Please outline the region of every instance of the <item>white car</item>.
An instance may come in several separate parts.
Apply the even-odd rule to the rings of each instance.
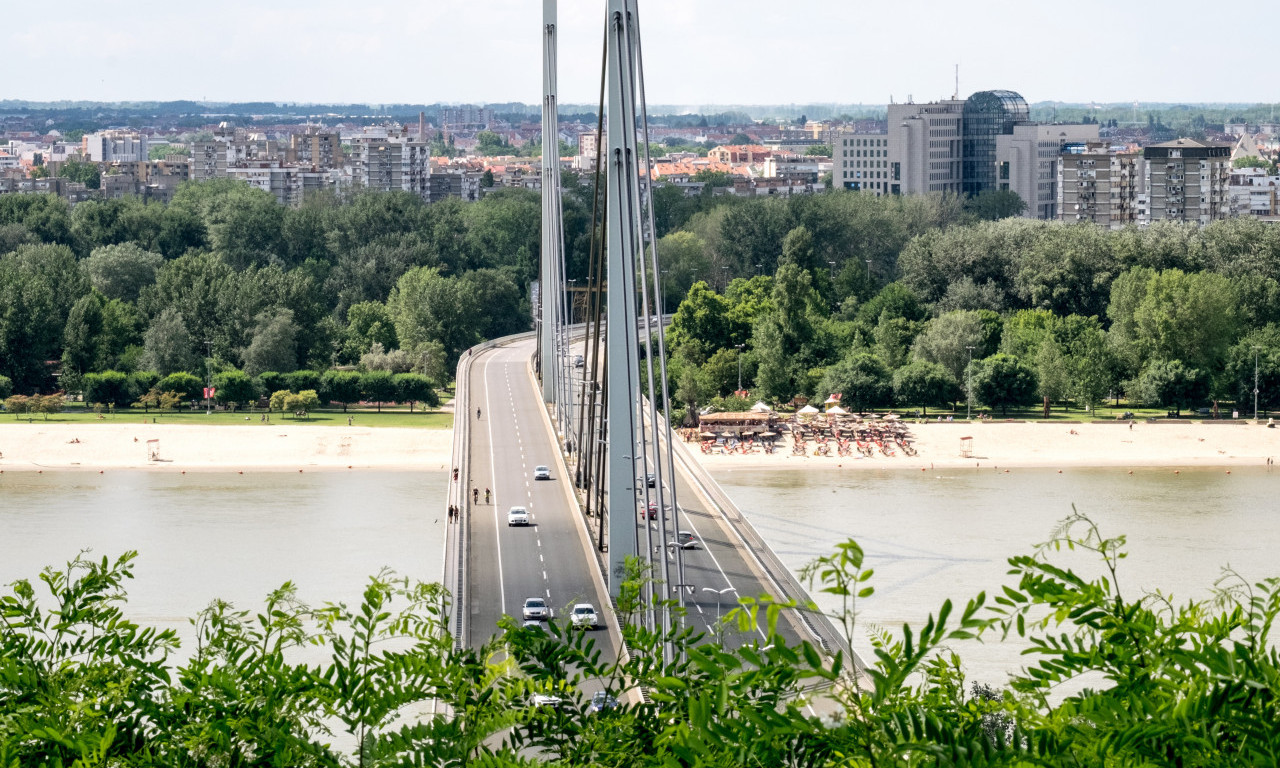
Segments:
[[[542,465],[537,465],[534,470],[534,480],[550,480],[551,476],[549,467]]]
[[[508,526],[514,526],[518,525],[523,526],[528,526],[530,522],[529,514],[526,508],[522,506],[512,506],[508,512]]]
[[[522,609],[522,618],[526,621],[534,621],[545,620],[550,617],[550,611],[544,599],[540,597],[530,597],[524,601]]]
[[[594,606],[588,603],[580,603],[573,606],[571,617],[571,622],[573,627],[583,629],[594,629],[598,623],[598,618]]]
[[[551,707],[559,707],[565,702],[561,697],[549,694],[535,694],[531,696],[531,701],[534,706],[542,707],[544,706]]]

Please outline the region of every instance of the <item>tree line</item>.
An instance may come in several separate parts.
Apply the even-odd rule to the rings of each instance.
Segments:
[[[778,607],[817,612],[816,605],[778,605],[766,596],[744,598],[710,631],[695,631],[677,620],[666,634],[645,628],[644,581],[652,576],[632,561],[615,615],[629,652],[619,662],[605,659],[592,636],[556,619],[532,629],[507,616],[496,635],[473,647],[458,646],[450,632],[450,597],[438,584],[421,584],[385,571],[369,579],[359,605],[302,603],[292,582],[272,591],[256,611],[215,599],[192,620],[196,642],[180,657],[176,631],[140,625],[129,616],[125,584],[133,576],[136,554],[97,560],[84,557],[10,584],[0,603],[0,764],[29,766],[393,766],[736,766],[761,765],[812,768],[856,765],[1003,766],[1273,766],[1280,758],[1275,680],[1280,668],[1269,638],[1280,606],[1275,577],[1253,583],[1230,570],[1217,582],[1213,600],[1179,605],[1121,591],[1125,538],[1105,536],[1089,518],[1073,514],[1034,552],[1009,558],[1010,582],[955,606],[949,599],[919,624],[868,632],[873,652],[862,669],[840,650],[830,655],[777,631]],[[853,640],[860,601],[873,595],[872,572],[859,545],[850,540],[803,569],[809,586],[835,606],[825,615]],[[967,679],[957,648],[976,637],[997,643],[1013,634],[1027,645],[1022,668],[999,687]],[[1064,547],[1092,555],[1061,563]],[[300,662],[297,650],[314,648],[313,663]]]
[[[1280,403],[1280,230],[1252,219],[1231,219],[1202,227],[1169,223],[1110,231],[1088,224],[1013,219],[975,220],[973,203],[950,197],[880,198],[855,193],[834,192],[805,198],[746,200],[697,212],[658,240],[666,297],[677,306],[668,344],[670,384],[678,402],[675,419],[711,403],[724,407],[740,381],[751,396],[782,403],[837,393],[856,408],[949,406],[964,398],[993,409],[1054,402],[1093,407],[1109,397],[1174,411],[1228,401],[1246,413],[1252,406],[1256,360],[1260,411]]]
[[[134,389],[126,396],[113,389],[113,402],[145,395],[151,382],[177,374],[219,375],[229,391],[235,372],[260,383],[265,372],[330,371],[336,367],[424,376],[437,385],[449,382],[459,353],[479,341],[529,327],[528,282],[536,277],[539,245],[539,197],[524,189],[498,190],[473,205],[451,200],[429,206],[409,193],[365,193],[346,198],[318,194],[296,209],[279,205],[271,195],[232,179],[182,185],[168,205],[134,199],[84,201],[72,207],[56,196],[0,195],[0,357],[0,382],[21,395],[98,388],[108,372],[123,374]],[[175,387],[185,398],[191,388]]]

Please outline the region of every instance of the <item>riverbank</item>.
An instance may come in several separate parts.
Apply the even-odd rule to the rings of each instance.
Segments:
[[[370,469],[405,470],[447,470],[452,460],[452,430],[393,427],[316,426],[253,421],[240,426],[218,426],[159,424],[61,424],[36,422],[0,425],[0,471],[143,469],[157,471],[276,471]]]
[[[814,444],[810,441],[806,455],[794,455],[789,438],[780,439],[775,454],[754,453],[742,454],[703,453],[695,442],[685,445],[696,460],[712,471],[739,469],[900,469],[986,467],[1008,468],[1027,467],[1053,468],[1086,467],[1210,467],[1265,466],[1269,458],[1280,458],[1280,431],[1250,422],[1182,423],[1062,423],[1013,423],[991,422],[910,424],[909,431],[917,456],[908,456],[899,450],[892,456],[863,457],[855,451],[851,456],[837,456],[833,442],[830,456],[814,456]],[[962,456],[963,437],[972,437],[969,457]]]

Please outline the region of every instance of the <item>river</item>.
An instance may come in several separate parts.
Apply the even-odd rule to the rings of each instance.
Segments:
[[[1098,522],[1106,535],[1127,535],[1130,557],[1121,564],[1120,586],[1129,598],[1157,588],[1181,601],[1205,598],[1224,565],[1231,565],[1253,581],[1279,573],[1274,553],[1280,549],[1280,527],[1274,526],[1276,476],[1266,469],[1206,470],[1086,470],[1055,470],[849,471],[721,472],[716,477],[793,571],[847,538],[855,538],[866,551],[877,593],[860,605],[862,625],[897,630],[904,621],[917,626],[948,597],[959,604],[984,588],[990,595],[1006,582],[1007,557],[1032,551],[1075,506]],[[291,579],[305,602],[358,601],[366,578],[385,566],[418,580],[440,580],[445,522],[441,514],[448,480],[447,472],[173,473],[115,472],[0,473],[0,583],[37,575],[45,565],[60,565],[86,547],[98,557],[139,550],[128,613],[134,620],[189,632],[186,621],[217,596],[254,610],[270,590]],[[1020,664],[1017,645],[963,643],[958,647],[970,678],[996,684]],[[1078,557],[1071,563],[1093,568],[1093,562]]]
[[[876,593],[859,605],[860,626],[899,631],[904,621],[917,628],[949,598],[958,610],[982,589],[990,598],[1010,581],[1007,557],[1033,552],[1075,508],[1096,522],[1106,537],[1125,535],[1128,557],[1121,562],[1117,582],[1128,600],[1157,589],[1178,603],[1208,598],[1223,568],[1229,565],[1252,582],[1279,575],[1280,527],[1275,526],[1277,475],[1268,468],[1222,470],[1122,469],[1033,470],[869,471],[812,470],[774,473],[731,471],[716,473],[716,479],[793,572],[845,539],[854,538],[864,548]],[[1025,662],[1019,654],[1025,646],[1012,640],[1002,643],[963,642],[956,645],[970,679],[999,685]],[[1063,552],[1054,559],[1092,576],[1101,573],[1101,564],[1095,557]],[[854,645],[864,656],[870,646],[861,632]],[[820,606],[834,610],[835,602],[814,594]]]

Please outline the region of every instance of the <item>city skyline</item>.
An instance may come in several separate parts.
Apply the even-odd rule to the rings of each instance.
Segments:
[[[644,0],[639,8],[643,25],[648,98],[654,103],[687,105],[820,103],[867,104],[946,98],[957,90],[955,66],[959,64],[959,95],[997,87],[1018,91],[1032,102],[1258,102],[1251,82],[1217,76],[1214,68],[1189,66],[1199,41],[1135,33],[1159,23],[1151,3],[1117,8],[1096,0],[1082,0],[1065,13],[1060,6],[1028,6],[993,0],[971,2],[960,12],[954,4],[925,0],[904,12],[901,6],[870,6],[802,0],[789,4],[786,17],[762,0],[709,1]],[[541,86],[541,3],[528,0],[410,4],[371,0],[356,11],[330,0],[284,0],[269,8],[228,0],[213,17],[204,9],[143,0],[125,22],[107,6],[85,0],[71,0],[56,21],[38,26],[13,24],[0,33],[0,43],[16,57],[41,61],[40,73],[10,86],[6,99],[136,101],[157,100],[260,101],[322,103],[538,102]],[[560,0],[560,103],[592,103],[597,99],[603,1]],[[1175,20],[1193,12],[1188,0],[1176,0],[1159,4],[1160,15]],[[1109,47],[1097,21],[1112,26],[1126,45]],[[1089,22],[1088,35],[1073,30],[1070,19]],[[165,51],[191,60],[166,66]]]

